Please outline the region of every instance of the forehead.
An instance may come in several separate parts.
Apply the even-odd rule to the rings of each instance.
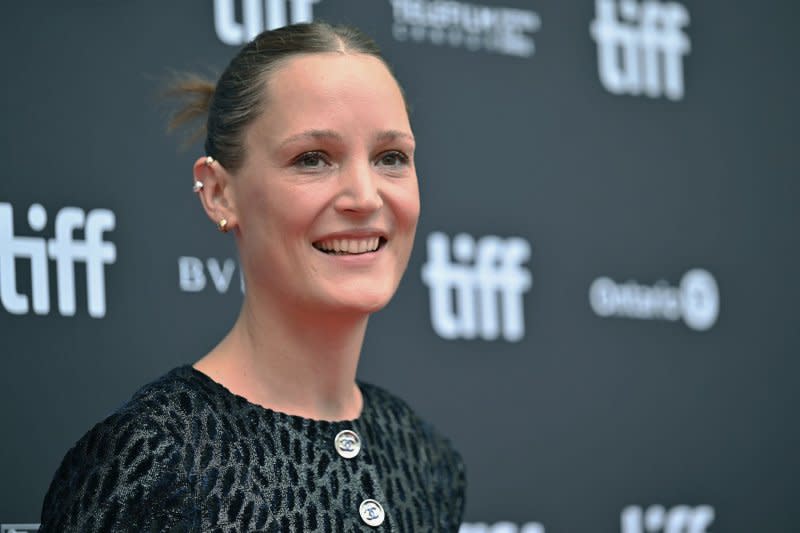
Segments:
[[[410,132],[404,99],[397,83],[382,60],[367,54],[327,53],[299,55],[289,59],[270,76],[265,86],[265,110],[254,125],[254,134],[279,141],[281,136],[288,135],[304,129],[331,129],[344,134],[383,130],[397,130]]]

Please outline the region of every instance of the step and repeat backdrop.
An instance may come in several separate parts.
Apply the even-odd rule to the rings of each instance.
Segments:
[[[42,498],[64,453],[91,426],[121,405],[141,384],[204,355],[233,324],[244,288],[232,237],[218,233],[191,192],[191,164],[203,152],[199,143],[180,151],[181,138],[164,131],[171,107],[158,95],[174,70],[216,76],[243,43],[265,28],[314,19],[357,25],[377,39],[405,88],[417,139],[422,215],[411,263],[395,300],[371,319],[358,375],[397,393],[451,438],[466,460],[469,484],[463,533],[621,533],[788,532],[800,529],[800,429],[798,425],[798,232],[797,92],[798,6],[791,0],[740,3],[723,0],[153,0],[105,2],[77,0],[4,3],[0,20],[3,63],[0,186],[0,388],[0,524],[3,532],[36,530]]]

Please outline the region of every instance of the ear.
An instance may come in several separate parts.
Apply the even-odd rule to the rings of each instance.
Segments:
[[[217,227],[222,219],[227,221],[227,230],[231,230],[237,227],[237,215],[233,185],[233,176],[217,161],[210,157],[199,157],[193,165],[194,181],[202,183],[202,187],[197,193],[202,205],[208,216]]]

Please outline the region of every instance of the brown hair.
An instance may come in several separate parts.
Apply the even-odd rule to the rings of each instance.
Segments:
[[[260,114],[264,107],[264,87],[269,75],[289,58],[298,54],[332,52],[352,52],[372,55],[386,64],[376,43],[369,37],[356,28],[319,22],[312,22],[287,26],[263,32],[242,48],[229,64],[215,85],[202,77],[192,74],[178,76],[165,93],[183,100],[184,104],[173,115],[169,124],[170,131],[198,119],[206,118],[206,126],[195,134],[194,139],[205,133],[205,151],[230,171],[238,170],[244,159],[243,134],[246,127]]]

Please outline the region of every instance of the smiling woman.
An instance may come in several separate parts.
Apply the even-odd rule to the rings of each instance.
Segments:
[[[211,221],[236,238],[247,288],[241,312],[229,334],[211,352],[143,387],[121,409],[94,427],[66,455],[43,502],[42,531],[457,531],[464,508],[464,465],[450,444],[400,400],[380,388],[356,381],[356,371],[369,315],[385,306],[394,294],[408,262],[419,212],[413,136],[401,89],[372,41],[357,30],[314,22],[261,33],[233,59],[215,86],[192,79],[178,84],[173,93],[187,97],[188,103],[176,116],[176,125],[206,115],[206,154],[193,164],[194,189]]]

